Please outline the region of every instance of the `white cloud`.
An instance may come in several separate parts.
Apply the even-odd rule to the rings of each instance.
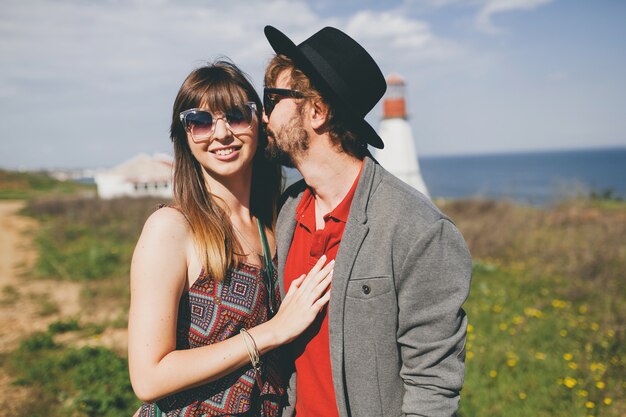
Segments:
[[[1,0],[0,19],[0,166],[109,166],[140,152],[169,151],[168,122],[175,93],[183,79],[193,67],[226,54],[251,76],[258,90],[261,86],[263,70],[272,51],[263,34],[263,25],[273,24],[298,44],[324,26],[331,25],[346,31],[368,50],[386,73],[396,71],[405,76],[415,127],[431,126],[433,135],[423,134],[424,142],[463,136],[462,129],[434,132],[466,118],[462,103],[477,111],[481,109],[474,98],[502,94],[497,80],[507,80],[497,55],[480,48],[472,37],[464,38],[466,27],[458,25],[459,20],[472,21],[480,15],[485,26],[494,30],[494,19],[502,13],[534,9],[550,0],[503,1],[481,0],[396,0],[394,7],[369,1],[370,10],[354,1],[339,13],[331,7],[321,12],[312,1],[256,0],[229,3],[225,8],[222,2],[162,0],[56,0]],[[428,8],[429,14],[417,14],[418,5]],[[493,88],[482,86],[489,79],[495,79]],[[497,101],[492,110],[508,107]],[[321,14],[332,11],[335,15],[326,18]],[[550,79],[564,78],[556,72]],[[448,16],[444,6],[454,9]],[[30,109],[45,109],[33,113]]]
[[[355,38],[369,45],[387,59],[404,57],[415,61],[444,60],[459,54],[460,46],[448,40],[435,36],[427,22],[410,18],[398,12],[390,11],[381,12],[361,11],[350,18],[345,25],[345,31]]]
[[[549,3],[554,0],[487,0],[482,6],[475,18],[475,25],[478,30],[485,33],[495,34],[502,32],[502,29],[497,27],[492,20],[495,15],[508,12],[524,10],[532,10]]]

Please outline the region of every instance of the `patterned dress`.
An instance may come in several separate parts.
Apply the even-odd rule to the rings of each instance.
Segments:
[[[238,334],[242,328],[251,328],[268,320],[269,302],[265,269],[256,266],[240,262],[238,268],[231,268],[223,281],[216,281],[202,273],[193,285],[182,295],[179,305],[177,328],[177,350],[191,349],[219,342]],[[256,416],[271,417],[280,416],[280,407],[284,393],[284,385],[279,366],[278,351],[274,350],[263,356],[261,373],[262,389],[259,390],[251,364],[247,365],[222,378],[211,383],[174,394],[156,402],[166,417],[242,416],[249,417]],[[272,301],[276,311],[280,302],[280,293],[278,288],[276,268],[274,268]],[[154,404],[144,404],[140,411],[139,417],[154,417]]]

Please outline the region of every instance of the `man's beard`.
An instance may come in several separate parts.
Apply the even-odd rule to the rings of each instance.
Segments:
[[[295,114],[288,123],[282,126],[278,132],[273,132],[266,126],[268,138],[268,144],[265,151],[266,157],[271,160],[287,167],[295,168],[297,159],[305,154],[309,147],[309,137],[307,131],[304,129],[301,114]]]

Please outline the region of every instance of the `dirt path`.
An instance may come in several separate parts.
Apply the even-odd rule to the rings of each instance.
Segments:
[[[26,273],[37,257],[31,239],[38,224],[32,219],[19,215],[19,211],[25,204],[21,201],[0,201],[0,354],[6,353],[16,348],[21,340],[36,331],[46,330],[51,322],[78,314],[80,308],[79,303],[80,285],[76,283],[30,279]],[[12,378],[0,368],[0,416],[13,415],[13,408],[26,399],[28,393],[25,388],[11,385]]]
[[[36,331],[45,330],[51,322],[78,314],[80,310],[79,300],[80,284],[60,281],[31,280],[26,273],[37,257],[31,239],[37,225],[34,220],[17,214],[24,204],[20,201],[0,202],[0,353],[14,349],[24,337]]]

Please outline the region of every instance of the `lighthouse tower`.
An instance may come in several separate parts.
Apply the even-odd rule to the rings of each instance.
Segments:
[[[384,149],[375,149],[373,155],[384,168],[428,197],[429,193],[420,172],[417,154],[411,128],[407,120],[405,93],[405,82],[398,74],[392,74],[386,79],[388,88],[383,100],[383,118],[380,125],[379,134],[385,145]]]

